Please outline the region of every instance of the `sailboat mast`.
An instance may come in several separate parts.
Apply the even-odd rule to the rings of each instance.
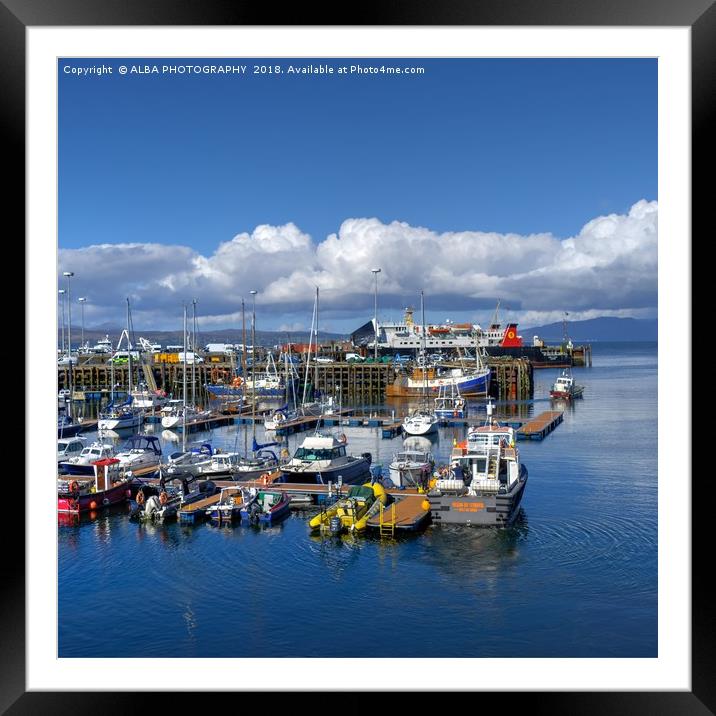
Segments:
[[[252,314],[252,433],[255,443],[256,429],[256,373],[255,373],[257,353],[256,348],[255,325],[255,299],[257,291],[252,289],[251,293],[253,297]]]
[[[245,303],[243,297],[241,301],[242,313],[242,369],[243,389],[242,391],[244,398],[246,393],[247,377],[247,353],[246,336],[245,313]],[[245,446],[244,455],[247,456],[247,430],[244,430],[244,438]]]
[[[187,311],[186,304],[183,305],[183,338],[184,360],[182,373],[183,375],[183,388],[182,393],[183,397],[182,422],[182,452],[186,452],[186,431],[187,391],[187,322]]]
[[[423,370],[424,382],[423,398],[425,402],[427,398],[427,366],[426,343],[425,331],[426,329],[425,323],[424,302],[424,292],[421,288],[421,313],[422,327],[421,331],[422,337]]]
[[[319,354],[318,333],[319,311],[319,288],[317,285],[316,290],[316,313],[315,336],[315,349],[316,347],[315,355],[316,357],[314,369],[314,386],[313,390],[314,396],[314,400],[316,400],[318,384],[318,358]]]
[[[308,351],[306,361],[304,384],[302,399],[302,404],[305,404],[307,399],[307,388],[310,370],[310,360],[315,318],[316,318],[316,305],[314,301],[314,307],[312,317],[312,322],[309,337]]]
[[[128,397],[131,397],[132,389],[132,345],[130,339],[130,306],[129,297],[127,297],[127,334],[128,356]]]
[[[191,345],[192,353],[192,405],[196,408],[196,381],[195,377],[196,355],[196,300],[193,298],[193,310],[192,333],[192,347]]]

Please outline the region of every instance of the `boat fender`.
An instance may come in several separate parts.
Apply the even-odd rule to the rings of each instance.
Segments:
[[[168,501],[168,495],[166,491],[162,491],[159,496],[159,501],[163,507]]]
[[[260,478],[261,484],[266,485],[268,485],[270,477],[269,473],[263,473]]]
[[[347,441],[347,437],[345,433],[342,433],[338,438],[341,443],[346,443]]]
[[[143,489],[140,489],[137,494],[136,496],[136,500],[137,504],[141,506],[145,503],[145,495]]]
[[[79,492],[79,486],[78,481],[74,480],[70,483],[69,488],[70,492]]]
[[[97,508],[97,504],[94,500],[90,502],[90,509],[94,510]]]

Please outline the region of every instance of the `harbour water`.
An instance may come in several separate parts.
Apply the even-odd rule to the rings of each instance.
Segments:
[[[520,441],[519,449],[530,476],[517,524],[508,530],[429,526],[424,533],[390,540],[370,536],[319,537],[309,534],[309,511],[294,511],[281,525],[265,528],[137,524],[128,520],[126,506],[97,514],[96,518],[58,527],[59,657],[657,657],[657,347],[655,343],[593,343],[593,367],[573,369],[576,382],[585,386],[584,398],[565,408],[564,422],[543,441]],[[385,468],[404,441],[382,439],[379,428],[343,427],[352,454],[368,452]],[[232,425],[205,433],[192,433],[191,441],[210,437],[216,446],[242,449],[248,425]],[[535,370],[535,401],[517,410],[537,414],[552,407],[548,392],[557,369]],[[447,462],[454,438],[463,439],[464,428],[442,428],[430,446],[437,462]],[[168,452],[177,449],[159,425],[152,425]],[[287,437],[291,453],[307,433]],[[390,638],[377,638],[387,628]]]

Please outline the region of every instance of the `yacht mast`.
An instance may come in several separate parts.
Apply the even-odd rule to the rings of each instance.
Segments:
[[[423,394],[423,401],[427,408],[427,366],[426,343],[425,331],[426,329],[425,324],[424,301],[424,292],[421,288],[421,314],[422,326],[421,330],[422,340],[423,370],[424,381]]]
[[[196,355],[196,299],[193,299],[192,304],[193,302],[192,341],[192,405],[196,408],[196,381],[195,377]],[[185,358],[186,360],[186,353]]]
[[[315,402],[318,389],[318,360],[319,353],[318,334],[319,312],[319,288],[317,285],[316,290],[316,313],[315,336],[315,346],[316,350],[315,355],[316,357],[314,369],[314,379],[313,396]]]
[[[183,388],[182,393],[183,397],[182,422],[182,452],[186,452],[186,431],[187,393],[187,319],[187,310],[186,303],[183,304],[183,338],[184,360],[182,373],[183,375]]]
[[[132,346],[130,338],[130,304],[129,297],[127,297],[127,333],[128,355],[128,398],[131,398],[132,390]]]
[[[246,357],[247,353],[246,336],[245,313],[245,303],[243,297],[241,301],[242,321],[242,381],[242,394],[244,398],[246,394],[247,376],[247,362]],[[244,456],[247,457],[247,438],[248,432],[244,429],[244,441],[245,445]]]
[[[252,316],[252,434],[255,444],[256,430],[256,371],[255,373],[257,356],[255,330],[255,298],[257,291],[252,289],[251,293],[253,297]]]

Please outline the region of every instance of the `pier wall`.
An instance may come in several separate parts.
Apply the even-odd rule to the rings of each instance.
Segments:
[[[384,401],[386,386],[392,383],[395,377],[395,369],[391,364],[355,363],[329,363],[319,365],[317,371],[318,389],[325,393],[336,395],[338,387],[344,400],[375,404]],[[527,359],[496,357],[488,359],[487,364],[491,369],[491,395],[502,400],[522,400],[532,398],[534,389],[533,368]],[[111,392],[113,378],[116,390],[125,390],[128,386],[129,373],[127,365],[115,366],[112,379],[112,367],[105,364],[89,363],[72,367],[72,383],[75,390]],[[141,382],[147,383],[150,389],[161,389],[181,399],[184,365],[180,363],[134,364],[132,370],[132,383],[135,388]],[[205,384],[216,381],[217,376],[227,377],[231,375],[232,366],[228,363],[197,364],[194,369],[196,381],[194,389],[199,397]],[[58,389],[69,387],[69,366],[58,367]],[[192,367],[186,365],[188,394],[192,391],[191,383]],[[316,372],[315,366],[309,366],[309,383],[313,382]],[[301,383],[298,389],[299,399],[303,388],[304,371],[300,370]],[[258,365],[257,372],[266,370]]]

